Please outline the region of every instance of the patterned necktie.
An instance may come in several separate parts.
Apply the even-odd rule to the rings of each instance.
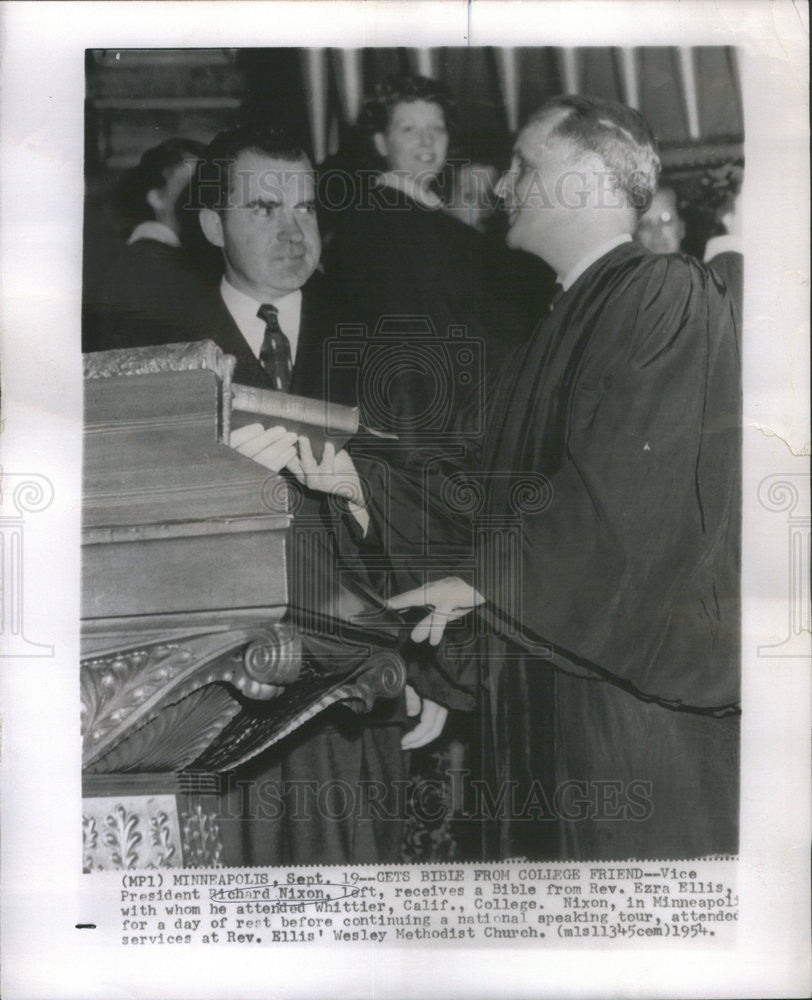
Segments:
[[[259,357],[260,362],[276,389],[285,392],[289,391],[292,377],[292,366],[290,342],[279,326],[277,308],[271,304],[262,304],[257,313],[258,317],[264,320],[266,324],[266,329]]]

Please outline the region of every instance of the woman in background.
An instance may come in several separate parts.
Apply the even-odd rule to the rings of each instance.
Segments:
[[[178,303],[192,301],[203,288],[203,280],[196,264],[182,245],[183,202],[192,176],[205,148],[200,142],[176,137],[147,150],[136,167],[124,174],[115,195],[116,206],[131,230],[127,243],[113,259],[103,275],[97,303],[90,303],[84,350],[101,350],[152,345],[184,340],[183,331],[188,328],[188,317],[181,313]]]
[[[336,279],[345,303],[342,317],[346,323],[365,326],[356,375],[359,401],[367,425],[393,432],[410,441],[449,430],[454,416],[476,390],[495,349],[485,325],[484,278],[480,234],[446,213],[437,183],[446,164],[452,104],[450,93],[442,84],[417,75],[388,79],[365,101],[358,124],[368,139],[373,170],[356,174],[354,206],[341,215],[326,255],[327,272]]]

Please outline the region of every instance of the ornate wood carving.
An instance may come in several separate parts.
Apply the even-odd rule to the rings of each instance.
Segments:
[[[406,680],[406,666],[400,655],[396,651],[369,649],[355,668],[347,674],[325,677],[314,670],[312,665],[305,660],[299,682],[287,690],[284,697],[263,707],[246,708],[229,723],[201,756],[194,761],[193,767],[213,771],[236,767],[278,742],[316,715],[337,702],[344,702],[356,712],[369,711],[377,698],[392,698],[402,690]]]
[[[223,848],[218,822],[214,814],[207,810],[198,802],[193,809],[181,813],[181,830],[185,867],[222,867],[221,859]]]
[[[84,660],[81,667],[82,720],[85,767],[95,763],[114,747],[153,720],[169,705],[176,705],[204,686],[219,683],[228,684],[253,699],[265,700],[277,697],[283,689],[278,682],[291,683],[298,676],[300,657],[298,636],[288,626],[281,626],[276,629],[240,629],[186,638],[183,642],[156,643]],[[219,731],[232,715],[224,713],[210,723],[213,731]],[[159,727],[151,729],[152,736],[160,739],[163,729]],[[194,748],[199,749],[198,733],[194,738]]]
[[[82,830],[83,834],[83,871],[181,867],[184,863],[178,811],[174,795],[123,795],[111,797],[88,797],[83,800]]]
[[[224,727],[239,711],[239,704],[224,685],[208,685],[177,702],[166,705],[158,714],[115,745],[104,755],[85,768],[87,774],[121,774],[133,772],[167,772],[178,771],[188,766],[211,743]]]
[[[207,809],[201,801],[191,803],[184,797],[184,807],[179,810],[177,797],[173,794],[157,795],[123,795],[118,796],[88,797],[83,800],[82,832],[83,836],[83,872],[89,873],[94,871],[192,867],[221,867],[223,848],[219,826],[215,814]]]

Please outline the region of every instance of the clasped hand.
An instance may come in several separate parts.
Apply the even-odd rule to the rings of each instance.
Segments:
[[[265,430],[258,422],[233,431],[230,438],[231,447],[274,472],[287,468],[302,485],[316,491],[334,494],[347,500],[349,508],[365,533],[369,523],[359,476],[350,456],[344,449],[336,452],[332,442],[326,442],[321,462],[316,461],[308,438],[286,430],[279,425]]]

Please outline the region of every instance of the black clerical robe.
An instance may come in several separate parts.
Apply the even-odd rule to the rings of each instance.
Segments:
[[[364,423],[377,429],[397,432],[402,440],[423,443],[449,431],[454,420],[467,437],[476,432],[481,418],[472,401],[485,374],[495,369],[513,347],[528,336],[527,309],[546,301],[551,282],[545,282],[548,272],[537,258],[530,258],[530,271],[524,254],[513,254],[514,271],[534,275],[535,282],[505,282],[503,274],[509,253],[503,245],[498,255],[475,229],[455,219],[440,208],[427,208],[396,188],[382,185],[369,191],[369,204],[346,212],[325,252],[326,271],[344,291],[338,318],[349,330],[349,347],[355,351],[359,405]],[[462,413],[468,413],[470,426],[461,427]],[[396,464],[400,457],[395,453],[390,456]]]
[[[485,433],[479,456],[464,472],[482,501],[465,519],[472,556],[456,568],[489,602],[478,616],[489,632],[460,648],[449,634],[445,661],[458,686],[484,682],[491,693],[496,769],[492,803],[508,788],[519,808],[500,808],[500,855],[551,856],[550,830],[558,819],[558,852],[567,859],[689,857],[737,850],[740,510],[740,357],[730,295],[711,270],[684,256],[657,256],[630,242],[612,250],[582,274],[505,368],[489,394]],[[385,532],[388,544],[403,552],[415,540],[409,483],[401,479]],[[439,503],[435,526],[455,520]]]

